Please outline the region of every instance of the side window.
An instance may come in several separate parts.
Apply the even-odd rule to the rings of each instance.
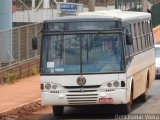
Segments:
[[[132,26],[132,30],[133,42],[134,49],[134,53],[137,53],[138,51],[137,41],[136,36],[136,24],[135,23],[130,26]]]
[[[133,55],[134,51],[133,49],[133,45],[128,45],[130,55]],[[130,23],[128,26],[128,30],[129,34],[133,35],[132,34],[132,27]]]
[[[144,50],[146,46],[145,45],[145,41],[143,29],[143,22],[141,22],[140,25],[140,32],[141,30],[140,34],[141,32],[141,37],[142,49]]]
[[[126,52],[127,56],[130,55],[132,55],[134,53],[133,49],[133,45],[126,45]],[[132,34],[131,24],[128,24],[125,26],[128,31],[128,34]]]
[[[150,46],[150,42],[149,38],[150,40],[149,35],[148,23],[149,22],[145,21],[145,26],[146,34],[146,38],[147,48],[151,47]]]
[[[136,23],[136,29],[137,41],[138,51],[141,51],[142,49],[141,43],[141,39],[140,34],[141,36],[140,29],[140,23]]]
[[[145,44],[145,48],[147,49],[148,47],[148,43],[147,30],[146,31],[147,28],[145,20],[142,25],[143,27],[143,31]]]
[[[127,28],[128,26],[128,33],[131,34],[132,34],[131,24],[128,24]]]
[[[152,47],[154,44],[153,38],[152,27],[151,28],[152,24],[151,26],[151,21],[148,21],[148,25],[150,33],[149,35],[150,37],[150,43]]]
[[[147,31],[147,36],[148,40],[147,38],[148,42],[148,47],[152,46],[151,45],[150,38],[150,28],[149,30],[150,23],[149,25],[148,21],[146,21]]]

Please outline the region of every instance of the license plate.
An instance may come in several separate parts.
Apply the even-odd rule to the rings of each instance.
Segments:
[[[102,104],[112,104],[113,103],[113,99],[111,98],[99,98],[99,103]]]

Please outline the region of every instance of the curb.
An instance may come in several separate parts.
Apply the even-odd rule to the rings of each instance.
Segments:
[[[18,115],[31,114],[31,113],[36,111],[37,110],[42,108],[41,103],[40,97],[39,99],[35,100],[31,102],[26,103],[14,108],[1,112],[0,113],[0,120],[2,119],[3,120],[3,119],[6,120],[5,118],[6,118],[11,115],[16,115],[17,116]]]

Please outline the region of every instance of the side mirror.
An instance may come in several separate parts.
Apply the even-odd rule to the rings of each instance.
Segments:
[[[38,46],[38,42],[37,37],[33,37],[32,40],[32,48],[33,50],[37,50]]]
[[[128,34],[126,34],[126,41],[127,45],[133,45],[133,41],[131,33],[130,35]]]

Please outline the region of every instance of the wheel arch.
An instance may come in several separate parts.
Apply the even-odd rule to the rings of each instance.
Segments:
[[[148,68],[147,69],[146,80],[146,84],[147,90],[149,88],[150,80],[150,72]]]
[[[132,94],[132,99],[134,96],[134,78],[132,76],[130,79],[129,86],[128,97],[130,97]],[[128,99],[129,99],[130,98],[128,98]]]

